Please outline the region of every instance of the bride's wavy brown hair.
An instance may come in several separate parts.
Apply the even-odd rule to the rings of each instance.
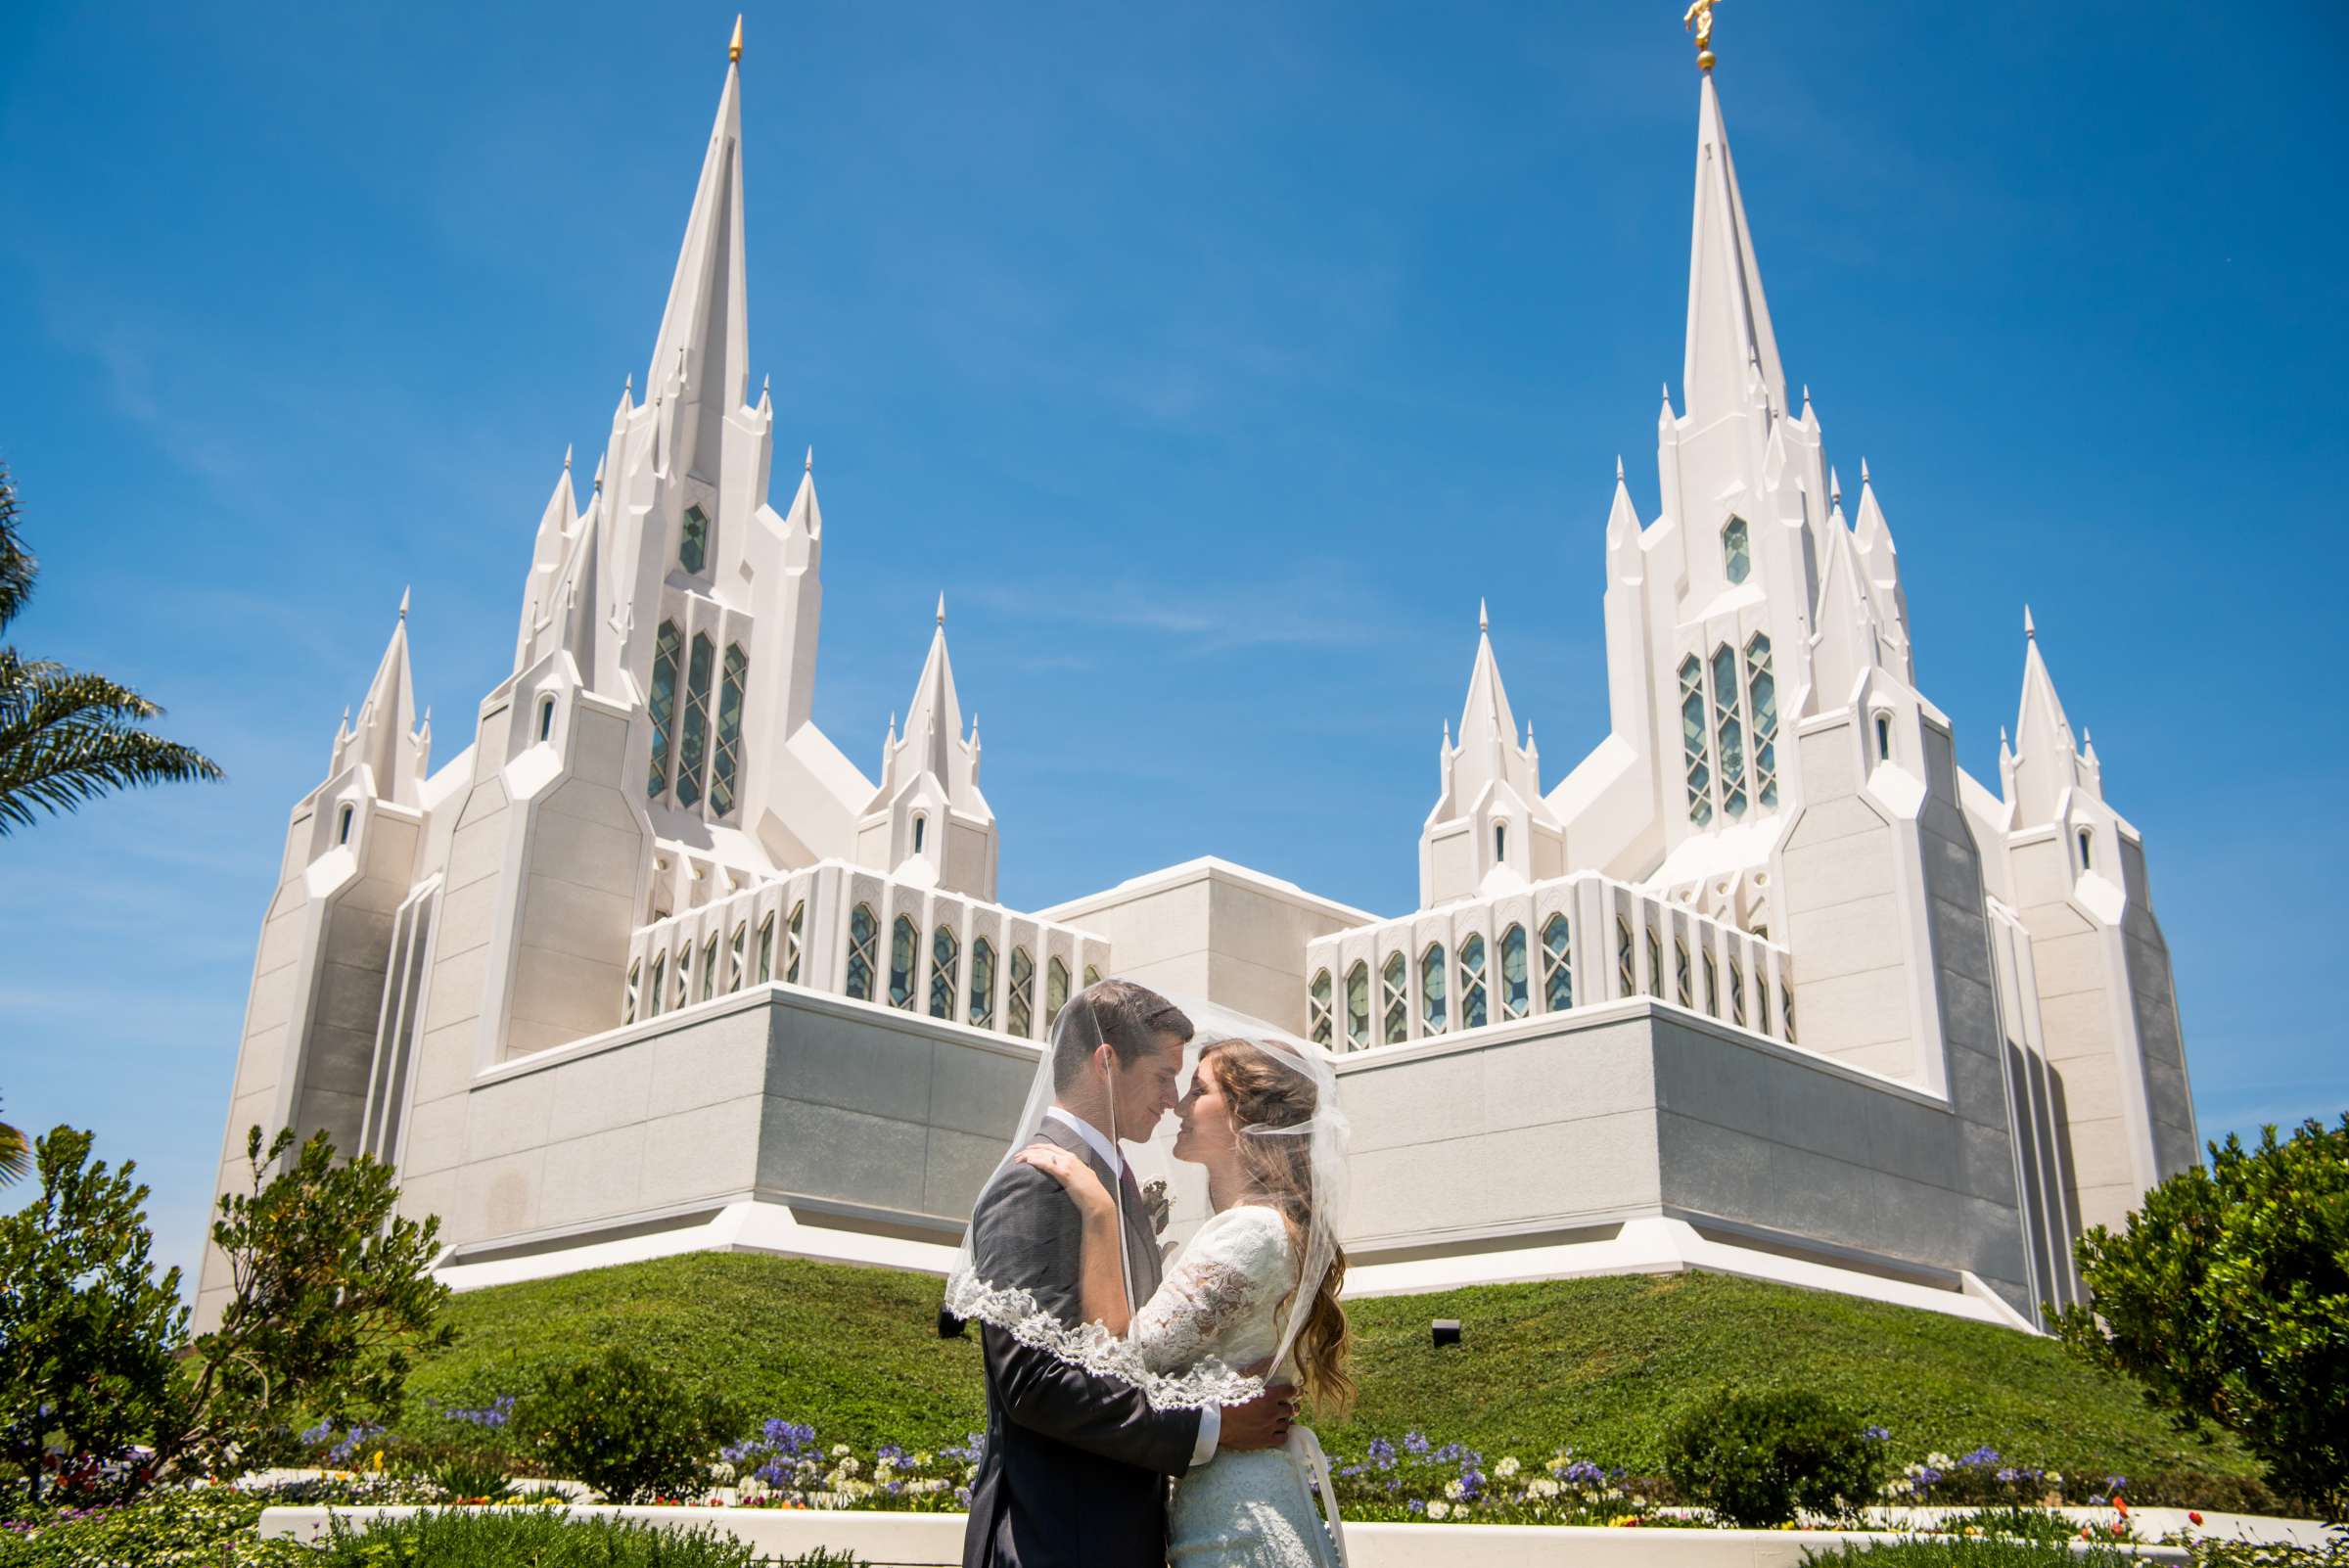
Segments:
[[[1212,1044],[1202,1053],[1201,1068],[1213,1072],[1224,1094],[1237,1129],[1299,1127],[1312,1119],[1317,1108],[1317,1091],[1310,1075],[1275,1064],[1270,1049],[1238,1039]],[[1347,1265],[1343,1248],[1335,1246],[1293,1350],[1301,1387],[1320,1414],[1341,1419],[1352,1407],[1357,1387],[1345,1367],[1351,1347],[1349,1324],[1338,1299]],[[1313,1198],[1310,1138],[1243,1135],[1237,1139],[1242,1172],[1252,1190],[1270,1200],[1281,1212],[1301,1268],[1307,1250],[1306,1227]],[[1295,1298],[1294,1292],[1280,1304],[1284,1314]]]

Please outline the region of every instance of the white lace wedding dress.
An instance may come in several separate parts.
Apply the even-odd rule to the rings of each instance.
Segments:
[[[1152,1370],[1178,1373],[1212,1357],[1236,1369],[1270,1356],[1279,1342],[1281,1306],[1293,1288],[1297,1266],[1286,1224],[1274,1209],[1240,1203],[1211,1217],[1177,1258],[1158,1290],[1133,1316],[1128,1337]],[[1339,1568],[1345,1559],[1314,1503],[1308,1477],[1325,1471],[1313,1434],[1301,1425],[1293,1427],[1286,1449],[1221,1453],[1176,1482],[1171,1515],[1169,1554],[1173,1568]],[[1290,1378],[1294,1369],[1285,1361],[1274,1376]]]

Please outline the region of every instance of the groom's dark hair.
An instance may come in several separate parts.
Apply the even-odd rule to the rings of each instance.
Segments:
[[[1160,1037],[1171,1036],[1180,1042],[1188,1042],[1195,1028],[1183,1012],[1162,995],[1131,982],[1113,979],[1097,982],[1070,1001],[1069,1027],[1060,1031],[1054,1046],[1053,1078],[1056,1090],[1075,1084],[1098,1044],[1107,1041],[1121,1066],[1129,1066],[1141,1055],[1154,1048]],[[1093,1028],[1083,1028],[1083,1018],[1088,1011]]]

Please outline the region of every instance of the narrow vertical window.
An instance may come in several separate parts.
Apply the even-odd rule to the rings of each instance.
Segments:
[[[1087,964],[1083,970],[1083,985],[1086,990],[1099,983],[1102,978],[1101,972],[1097,966]]]
[[[1371,1042],[1371,1004],[1369,970],[1365,961],[1358,960],[1348,971],[1346,984],[1347,1038],[1350,1049],[1365,1049]]]
[[[666,968],[666,958],[664,954],[656,954],[652,960],[649,972],[649,983],[644,993],[644,1017],[651,1018],[660,1014]]]
[[[1749,530],[1745,520],[1732,514],[1722,532],[1725,574],[1729,584],[1740,584],[1748,579],[1751,564]]]
[[[1494,827],[1494,858],[1497,863],[1506,863],[1506,840],[1507,828],[1505,822],[1497,822]]]
[[[1716,959],[1709,950],[1701,954],[1705,1000],[1704,1011],[1716,1020],[1722,1017],[1719,992],[1719,974]]]
[[[551,740],[555,713],[555,700],[551,695],[542,697],[538,703],[536,738],[541,743]]]
[[[2091,831],[2085,828],[2080,830],[2077,836],[2081,868],[2084,872],[2093,869],[2093,844]]]
[[[731,814],[736,803],[740,766],[742,731],[747,674],[747,658],[738,644],[729,645],[724,656],[717,710],[716,736],[710,793],[712,812],[720,817]]]
[[[623,1003],[623,1024],[631,1024],[636,1021],[639,1004],[641,977],[641,960],[631,963],[627,973]]]
[[[1693,1007],[1693,981],[1689,951],[1684,941],[1675,937],[1675,973],[1676,996],[1679,1004],[1683,1007]]]
[[[1331,972],[1325,967],[1316,972],[1309,986],[1309,1035],[1313,1042],[1325,1045],[1332,1044],[1334,1034],[1334,986]]]
[[[1693,653],[1684,659],[1679,669],[1687,808],[1691,822],[1703,827],[1713,814],[1709,754],[1709,734],[1703,681],[1703,665]]]
[[[1568,1011],[1574,1004],[1571,943],[1571,922],[1563,912],[1553,913],[1543,925],[1541,932],[1544,1010],[1550,1012]]]
[[[1482,934],[1472,934],[1461,942],[1458,951],[1459,983],[1459,1016],[1461,1029],[1480,1028],[1488,1022],[1487,946]]]
[[[1735,959],[1729,959],[1727,967],[1731,1020],[1740,1027],[1744,1026],[1747,1020],[1744,976],[1741,966]]]
[[[1724,812],[1732,819],[1741,818],[1746,809],[1744,730],[1739,712],[1738,663],[1734,652],[1726,642],[1717,648],[1711,662],[1716,740],[1720,759]]]
[[[1619,916],[1617,920],[1618,995],[1628,997],[1636,993],[1635,961],[1633,934],[1627,919]]]
[[[1019,1038],[1033,1036],[1035,968],[1033,959],[1027,948],[1015,946],[1009,961],[1009,992],[1006,1010],[1008,1032]]]
[[[746,961],[748,950],[749,928],[747,921],[736,924],[729,942],[728,992],[740,992],[745,985],[747,972]]]
[[[1504,931],[1500,943],[1500,989],[1503,1019],[1514,1019],[1526,1016],[1530,1008],[1530,993],[1527,935],[1524,926],[1513,924]]]
[[[1442,945],[1432,945],[1423,951],[1420,966],[1422,1022],[1425,1035],[1441,1035],[1447,1027],[1447,955]]]
[[[850,949],[847,962],[846,985],[847,993],[852,999],[873,1000],[875,975],[875,945],[878,934],[878,923],[869,905],[860,903],[853,908],[849,926]]]
[[[1789,976],[1782,986],[1780,993],[1781,1013],[1783,1035],[1787,1043],[1796,1043],[1795,1013],[1792,982]]]
[[[1754,787],[1756,801],[1765,809],[1776,807],[1778,797],[1774,750],[1777,716],[1770,639],[1758,631],[1749,641],[1745,650],[1747,709],[1752,733]]]
[[[892,1007],[910,1010],[914,1001],[915,971],[918,963],[918,930],[908,916],[900,915],[893,923],[887,999]]]
[[[929,992],[929,1011],[931,1017],[950,1020],[954,1016],[960,978],[960,941],[951,929],[942,925],[934,930],[931,982]]]
[[[786,983],[798,984],[800,980],[803,954],[805,899],[795,903],[786,923],[784,949],[784,979]]]
[[[647,790],[649,798],[660,798],[668,790],[681,638],[675,623],[664,621],[657,635],[648,709],[652,729],[651,757]]]
[[[709,704],[715,647],[707,635],[697,633],[692,641],[675,788],[678,804],[689,807],[702,799],[704,765],[708,747]]]
[[[354,807],[345,803],[341,807],[338,816],[337,843],[339,846],[347,844],[354,821]]]
[[[967,1020],[974,1028],[992,1029],[994,1020],[995,949],[990,940],[983,936],[974,940],[971,950],[971,966]]]
[[[912,818],[912,853],[917,855],[923,852],[926,832],[926,815],[917,812]]]
[[[1647,993],[1661,1000],[1664,994],[1661,944],[1655,927],[1651,924],[1646,927],[1647,986]]]
[[[705,942],[701,964],[701,1000],[711,1000],[715,993],[718,971],[719,939],[714,932]]]
[[[1403,952],[1395,951],[1383,964],[1381,974],[1384,1042],[1390,1044],[1401,1043],[1408,1039],[1408,985],[1407,960]]]
[[[681,1008],[692,1002],[691,984],[693,961],[693,948],[689,943],[676,950],[674,962],[674,988],[672,1008]]]
[[[1057,956],[1048,960],[1045,993],[1046,1006],[1045,1027],[1048,1032],[1054,1027],[1069,998],[1071,992],[1071,975],[1066,963]]]
[[[691,574],[702,574],[707,563],[709,535],[709,521],[707,515],[697,504],[686,508],[680,532],[678,559],[683,570]]]
[[[1889,761],[1891,747],[1891,726],[1889,715],[1877,714],[1873,720],[1877,761],[1882,762]]]
[[[772,982],[773,972],[775,915],[770,911],[761,921],[759,929],[757,952],[756,983],[762,986]]]
[[[1765,972],[1758,969],[1756,975],[1756,986],[1758,1001],[1755,1028],[1766,1035],[1770,1025],[1772,1012],[1772,995]]]

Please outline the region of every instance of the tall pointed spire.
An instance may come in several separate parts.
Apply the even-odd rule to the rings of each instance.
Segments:
[[[2084,770],[2067,717],[2036,637],[2036,627],[2027,606],[2025,612],[2026,649],[2021,697],[2013,738],[2015,759],[2011,796],[2018,826],[2034,826],[2053,819],[2065,791],[2082,781]]]
[[[1700,426],[1752,406],[1754,392],[1765,396],[1780,411],[1786,409],[1785,380],[1767,306],[1713,77],[1709,71],[1702,77],[1682,391],[1688,416]]]
[[[410,601],[408,592],[403,592],[397,621],[363,703],[344,757],[369,766],[377,798],[411,806],[417,803],[418,751],[415,733],[416,712],[409,659],[406,622]]]
[[[741,154],[739,64],[730,60],[670,291],[648,369],[648,389],[658,393],[672,376],[682,376],[682,400],[708,417],[730,414],[747,393],[748,361]],[[680,454],[690,467],[699,452],[687,445]],[[679,426],[680,443],[693,438],[684,426]]]

